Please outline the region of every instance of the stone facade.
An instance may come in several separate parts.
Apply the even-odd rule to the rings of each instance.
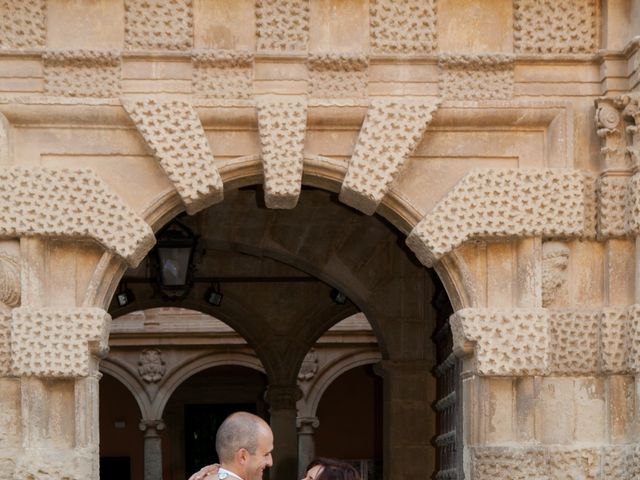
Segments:
[[[268,281],[269,288],[236,291],[220,311],[264,361],[276,446],[273,480],[295,479],[298,430],[314,425],[310,411],[298,416],[297,374],[314,341],[335,322],[358,311],[365,312],[379,341],[384,392],[384,470],[386,479],[449,478],[636,478],[638,474],[637,381],[640,343],[637,239],[640,223],[640,1],[330,0],[104,0],[93,2],[0,1],[0,392],[0,478],[98,479],[98,365],[104,353],[111,314],[122,314],[110,302],[122,277],[145,279],[155,233],[184,210],[206,242],[205,251],[224,251],[228,255],[196,258],[204,278],[214,277],[222,265],[232,273]],[[434,348],[428,340],[435,326],[435,312],[424,302],[435,290],[428,268],[440,277],[455,312],[449,323],[460,368],[455,393],[457,428],[440,433],[431,406],[435,403]],[[437,446],[456,445],[454,466],[438,473],[432,439]],[[204,285],[196,286],[183,305],[203,309]],[[146,432],[157,453],[159,423],[147,424]],[[349,299],[339,307],[327,299],[335,287]],[[279,266],[253,264],[239,255],[276,260]],[[299,287],[301,274],[321,282],[313,288]],[[138,285],[137,302],[157,300]]]

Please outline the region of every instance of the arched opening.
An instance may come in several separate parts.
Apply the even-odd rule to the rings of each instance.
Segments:
[[[155,308],[190,309],[220,319],[236,333],[238,341],[253,352],[265,372],[268,384],[265,411],[269,411],[276,442],[273,478],[295,478],[298,468],[298,437],[306,416],[295,407],[301,391],[297,379],[306,354],[321,336],[340,321],[359,312],[365,315],[371,327],[369,334],[376,341],[377,361],[382,360],[383,409],[378,419],[388,433],[391,424],[407,423],[404,417],[418,417],[410,426],[421,430],[419,435],[409,433],[393,445],[391,435],[383,435],[384,464],[395,465],[392,471],[400,471],[396,453],[406,447],[421,450],[422,468],[429,472],[435,469],[433,440],[438,432],[431,406],[436,400],[434,349],[430,337],[436,325],[436,314],[430,303],[435,290],[434,282],[429,273],[406,248],[403,234],[380,216],[366,216],[340,203],[335,194],[313,188],[304,188],[296,208],[289,210],[266,209],[262,201],[263,192],[254,186],[225,192],[225,201],[191,216],[181,216],[179,220],[199,237],[194,257],[193,281],[184,295],[169,300],[159,292],[152,251],[137,269],[127,270],[116,291],[131,290],[133,301],[121,306],[113,299],[110,310],[114,317],[138,310]],[[191,323],[176,322],[175,329],[149,341],[149,347],[158,348],[178,342],[184,347],[190,344]],[[218,336],[205,328],[200,333],[197,356],[206,356],[210,350],[227,345],[237,348],[230,336]],[[166,403],[172,395],[168,387],[177,388],[176,377],[165,385],[156,385],[158,400],[149,409],[159,419]],[[411,390],[394,384],[414,383],[418,378],[420,384],[419,399],[395,398],[397,391],[403,395]],[[149,318],[140,320],[146,333],[153,332],[158,326]],[[209,293],[214,286],[222,301],[211,303]],[[404,408],[406,401],[414,402],[411,412]]]
[[[142,416],[136,400],[129,389],[122,383],[111,375],[104,373],[100,383],[100,391],[99,395],[100,407],[100,468],[102,480],[127,480],[143,478],[144,468],[144,452],[143,433],[139,428],[139,423]]]

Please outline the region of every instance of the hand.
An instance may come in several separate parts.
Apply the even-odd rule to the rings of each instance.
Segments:
[[[219,468],[219,464],[215,464],[206,466],[197,472],[192,475],[188,480],[203,480],[209,476],[217,475]]]

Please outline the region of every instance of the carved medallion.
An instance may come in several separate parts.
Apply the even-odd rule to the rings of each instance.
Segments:
[[[138,363],[138,371],[141,378],[148,383],[155,383],[160,381],[163,377],[166,371],[165,362],[163,361],[161,351],[157,349],[146,349],[141,352]]]
[[[314,377],[317,372],[319,368],[319,361],[316,353],[314,349],[311,349],[305,357],[302,363],[298,376],[298,380],[302,381],[306,381],[310,380]]]

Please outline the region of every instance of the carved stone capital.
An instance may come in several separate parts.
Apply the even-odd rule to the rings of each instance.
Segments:
[[[624,133],[624,123],[622,119],[621,102],[617,99],[607,97],[603,97],[596,100],[596,109],[595,122],[598,136],[602,139],[601,154],[601,169],[606,169],[617,168],[617,169],[630,167],[626,153],[626,141]]]
[[[302,398],[302,393],[300,389],[297,385],[269,385],[265,394],[265,399],[270,405],[270,410],[296,410],[296,402]]]
[[[298,433],[304,435],[310,435],[314,434],[315,429],[319,427],[320,423],[318,417],[298,417],[296,420],[296,424],[298,429]]]
[[[144,432],[145,432],[145,436],[156,434],[160,431],[164,430],[167,427],[162,419],[144,419],[139,422],[139,429]]]

